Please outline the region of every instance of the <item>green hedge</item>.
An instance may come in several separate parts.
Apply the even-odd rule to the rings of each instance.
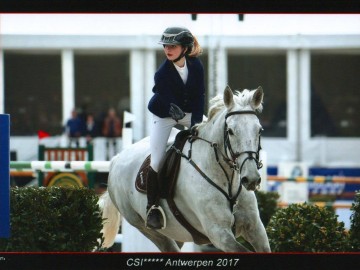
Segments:
[[[350,232],[349,230],[350,236],[350,242],[352,246],[353,251],[360,251],[360,191],[356,191],[355,197],[351,209],[352,213],[350,217]]]
[[[272,217],[267,227],[267,232],[272,251],[277,252],[345,252],[350,250],[349,238],[344,226],[344,222],[338,222],[337,217],[334,212],[326,208],[322,208],[317,206],[304,203],[305,204],[290,204],[287,208],[279,209]]]
[[[85,252],[100,248],[100,244],[97,239],[102,239],[102,235],[100,232],[102,228],[102,219],[100,210],[97,204],[98,198],[94,191],[84,188],[69,188],[51,187],[47,188],[42,187],[38,188],[15,188],[11,189],[10,200],[10,214],[11,236],[9,239],[0,239],[0,251],[37,252],[56,251]]]

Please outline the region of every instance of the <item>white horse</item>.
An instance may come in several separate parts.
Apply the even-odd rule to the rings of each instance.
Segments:
[[[256,114],[262,110],[263,91],[261,87],[251,91],[245,89],[241,92],[236,91],[234,95],[232,91],[227,85],[223,95],[218,95],[211,100],[208,119],[197,127],[197,139],[192,144],[192,154],[190,159],[182,158],[174,198],[175,202],[185,218],[195,229],[208,238],[208,243],[225,252],[241,252],[250,251],[237,241],[237,237],[242,236],[253,246],[256,252],[270,252],[270,247],[265,229],[260,219],[257,202],[254,191],[259,185],[261,180],[258,170],[261,165],[259,159],[261,125]],[[103,247],[109,247],[113,244],[120,225],[120,213],[131,225],[135,227],[149,239],[163,252],[179,252],[184,242],[194,242],[192,235],[176,220],[165,199],[161,199],[160,204],[166,215],[166,227],[161,230],[153,230],[145,227],[147,197],[136,190],[134,183],[138,171],[144,160],[149,154],[149,139],[145,138],[124,150],[112,159],[108,179],[108,191],[100,198],[99,205],[103,211],[104,225],[103,232],[105,240]],[[186,156],[191,146],[187,140],[182,153]],[[200,170],[196,170],[196,165]]]

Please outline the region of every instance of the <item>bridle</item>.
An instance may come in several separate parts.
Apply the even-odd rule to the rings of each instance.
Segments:
[[[231,159],[228,160],[228,162],[232,162],[234,169],[240,172],[241,172],[243,166],[247,160],[254,160],[256,164],[258,169],[262,168],[263,165],[259,159],[259,153],[262,148],[261,147],[261,136],[259,136],[259,142],[257,151],[252,151],[234,152],[230,142],[230,132],[228,128],[227,123],[226,121],[229,116],[243,114],[252,114],[256,115],[256,111],[247,110],[245,111],[236,111],[230,112],[225,115],[224,136],[224,149],[227,156],[228,154],[226,153],[230,152]],[[245,154],[248,154],[248,158],[247,156],[242,163],[240,168],[238,168],[237,163],[237,159],[240,155],[245,153]]]
[[[192,129],[191,135],[190,135],[188,140],[190,144],[190,148],[187,156],[180,150],[173,146],[172,147],[176,152],[178,154],[182,157],[188,160],[189,163],[199,172],[206,181],[217,189],[229,200],[230,204],[230,208],[233,213],[234,207],[237,203],[237,198],[242,190],[242,186],[241,182],[236,192],[233,196],[232,191],[232,187],[235,171],[238,171],[240,175],[244,165],[247,160],[254,160],[259,170],[262,166],[262,163],[259,159],[259,153],[261,149],[260,138],[259,134],[259,142],[257,151],[252,151],[234,152],[230,142],[229,136],[230,136],[228,127],[226,122],[227,118],[233,115],[244,114],[252,114],[256,115],[255,111],[248,110],[244,111],[236,111],[230,112],[225,115],[224,136],[224,151],[221,151],[217,143],[209,141],[198,136],[196,129]],[[226,192],[218,185],[205,174],[191,158],[192,154],[192,146],[194,141],[200,140],[208,143],[214,150],[215,157],[217,162],[221,168],[225,175],[229,184],[228,187],[228,192]],[[223,165],[220,161],[219,154],[220,154],[225,162],[230,168],[232,172],[231,178],[228,174]],[[237,160],[242,153],[249,154],[244,160],[239,168],[237,164]],[[231,154],[229,159],[228,151]]]

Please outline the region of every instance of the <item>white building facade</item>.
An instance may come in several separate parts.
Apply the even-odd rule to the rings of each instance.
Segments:
[[[94,107],[98,114],[108,106],[117,106],[119,113],[127,109],[137,118],[133,123],[134,142],[148,135],[150,114],[147,109],[147,104],[152,94],[153,77],[157,67],[164,58],[158,41],[162,32],[167,26],[180,25],[188,27],[198,39],[204,50],[202,58],[206,72],[208,100],[224,89],[227,84],[234,89],[263,87],[265,93],[264,110],[261,120],[266,131],[262,143],[268,158],[267,165],[274,166],[285,161],[307,162],[310,166],[337,167],[360,167],[360,119],[356,110],[360,104],[360,15],[245,15],[241,22],[235,14],[200,14],[194,22],[189,14],[171,15],[167,14],[63,15],[10,14],[1,16],[0,93],[0,113],[10,113],[13,119],[29,115],[32,109],[40,112],[34,115],[34,127],[46,129],[49,122],[56,123],[59,127],[64,124],[73,108],[85,105]],[[15,123],[19,130],[11,138],[11,148],[18,152],[18,160],[37,159],[28,152],[34,151],[37,143],[37,134],[26,134],[25,123]],[[39,122],[39,115],[49,114],[48,102],[53,109],[55,117]],[[54,90],[44,91],[43,84],[54,85]],[[62,131],[57,127],[55,133],[60,136]],[[29,97],[38,90],[38,97]],[[43,70],[33,71],[42,65]],[[37,72],[43,73],[35,79]],[[45,61],[36,63],[38,58]],[[32,146],[24,148],[24,143]],[[30,102],[35,102],[33,106],[29,107]],[[323,106],[316,104],[320,100]],[[103,159],[100,155],[94,159]]]

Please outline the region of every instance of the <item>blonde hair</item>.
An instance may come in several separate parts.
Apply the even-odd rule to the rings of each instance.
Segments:
[[[194,44],[190,53],[189,54],[190,57],[197,57],[201,55],[203,51],[203,50],[198,42],[197,38],[193,35],[194,43]]]

